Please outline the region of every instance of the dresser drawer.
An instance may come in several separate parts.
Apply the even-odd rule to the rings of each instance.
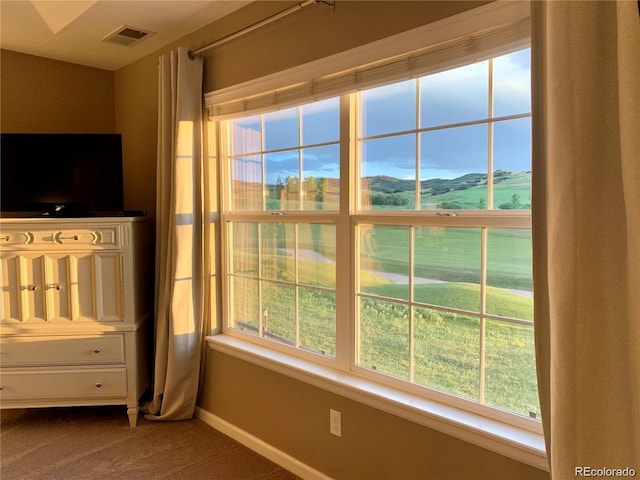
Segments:
[[[115,364],[124,363],[124,340],[122,334],[110,334],[106,335],[66,336],[7,336],[0,339],[0,360],[2,367],[47,365],[104,364]]]
[[[126,397],[127,393],[126,370],[122,368],[66,369],[44,369],[38,370],[22,369],[18,370],[6,369],[2,372],[0,391],[0,403],[8,403],[18,401],[38,401],[45,405],[48,401],[53,402],[63,399],[84,399],[111,398]]]
[[[71,226],[43,228],[43,226],[35,226],[31,229],[29,225],[24,225],[19,228],[12,227],[8,229],[4,228],[0,233],[0,245],[6,249],[27,250],[39,250],[45,248],[64,248],[68,247],[77,248],[118,248],[122,246],[120,230],[117,225],[99,226],[92,228],[75,227]]]

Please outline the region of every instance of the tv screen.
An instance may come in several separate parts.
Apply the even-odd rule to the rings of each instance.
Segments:
[[[122,153],[121,135],[117,134],[48,134],[2,133],[0,147],[0,208],[4,214],[15,214],[25,216],[53,215],[79,217],[123,212],[124,207]]]

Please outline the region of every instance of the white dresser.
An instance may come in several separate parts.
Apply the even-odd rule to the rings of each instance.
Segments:
[[[126,405],[131,427],[136,425],[140,398],[149,385],[149,356],[151,340],[154,280],[152,273],[152,240],[149,221],[143,217],[0,219],[0,230],[0,408],[96,405]]]

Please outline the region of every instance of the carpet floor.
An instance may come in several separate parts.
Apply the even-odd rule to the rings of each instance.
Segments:
[[[162,479],[197,480],[203,479],[224,480],[297,480],[296,476],[197,419],[177,422],[160,422],[148,421],[141,414],[136,428],[130,428],[124,407],[106,407],[49,408],[2,410],[0,428],[0,479],[5,480],[132,480]]]

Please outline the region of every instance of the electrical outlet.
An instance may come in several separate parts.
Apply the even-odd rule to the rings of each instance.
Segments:
[[[341,423],[341,412],[330,409],[330,433],[336,436],[341,437],[342,432]]]

